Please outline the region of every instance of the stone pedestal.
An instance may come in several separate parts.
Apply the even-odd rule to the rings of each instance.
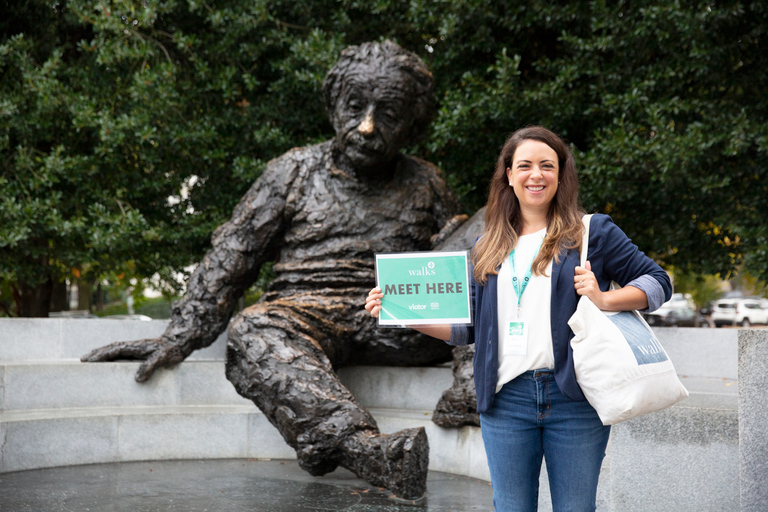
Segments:
[[[739,422],[740,444],[740,490],[741,512],[763,512],[768,509],[768,330],[740,330],[739,335]]]

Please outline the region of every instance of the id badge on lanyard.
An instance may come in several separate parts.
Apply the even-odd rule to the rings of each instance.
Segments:
[[[503,355],[522,356],[527,355],[528,323],[522,320],[516,320],[508,322],[506,331],[504,335],[503,350]]]
[[[521,309],[520,304],[522,296],[531,278],[531,270],[533,259],[528,267],[521,285],[519,281],[514,257],[515,251],[513,250],[509,256],[510,268],[512,275],[512,283],[517,299],[516,313],[513,320],[509,322],[505,330],[503,344],[503,355],[522,356],[527,355],[528,337],[528,323],[520,318],[520,313]],[[534,260],[538,251],[538,247],[534,253]]]

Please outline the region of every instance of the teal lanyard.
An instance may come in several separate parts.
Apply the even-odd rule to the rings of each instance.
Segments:
[[[513,249],[509,256],[510,267],[511,271],[513,288],[517,296],[517,317],[520,318],[520,304],[522,295],[530,281],[532,274],[532,264],[538,254],[541,246],[541,241],[534,252],[534,254],[527,268],[521,284],[518,274],[515,261],[515,250]]]

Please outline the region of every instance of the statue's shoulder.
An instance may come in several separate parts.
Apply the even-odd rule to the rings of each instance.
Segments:
[[[402,154],[398,164],[400,170],[414,176],[418,176],[432,180],[444,181],[443,173],[438,166],[430,162],[415,156]]]
[[[281,155],[270,160],[267,165],[258,181],[271,180],[276,180],[280,182],[291,182],[317,168],[325,166],[325,161],[330,158],[331,150],[331,141],[327,141],[316,144],[302,147],[296,147],[289,150]]]
[[[292,148],[282,155],[273,159],[268,162],[267,167],[282,167],[289,166],[312,167],[329,158],[331,153],[332,140],[322,142],[312,145]]]
[[[398,171],[401,182],[414,185],[417,184],[423,185],[427,184],[432,191],[437,201],[438,207],[447,217],[443,220],[447,220],[450,216],[461,211],[460,205],[454,193],[450,190],[441,170],[437,165],[417,157],[410,155],[401,155]]]

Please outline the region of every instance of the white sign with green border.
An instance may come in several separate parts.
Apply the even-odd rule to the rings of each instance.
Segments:
[[[468,256],[468,251],[454,251],[452,252],[421,252],[376,254],[376,282],[384,294],[379,317],[379,325],[466,324],[472,324]]]

